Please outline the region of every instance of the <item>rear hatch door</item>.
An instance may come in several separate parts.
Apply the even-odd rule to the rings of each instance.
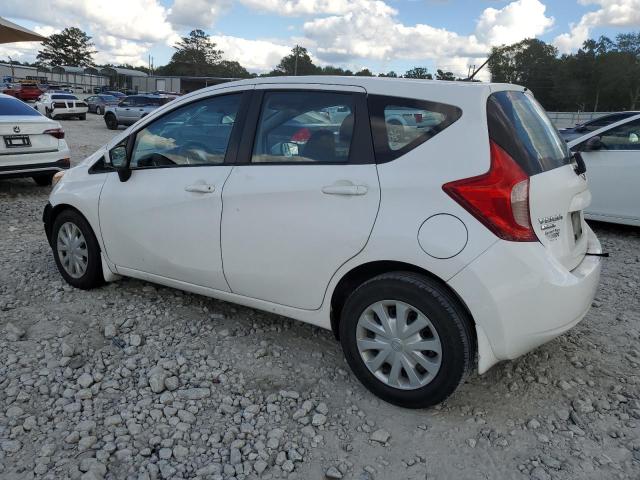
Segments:
[[[587,238],[583,210],[592,201],[585,174],[577,174],[570,151],[543,109],[530,93],[522,90],[501,90],[491,94],[487,104],[487,109],[490,138],[504,149],[530,177],[529,190],[529,207],[532,226],[539,240],[566,269],[572,270],[580,264],[587,251]]]

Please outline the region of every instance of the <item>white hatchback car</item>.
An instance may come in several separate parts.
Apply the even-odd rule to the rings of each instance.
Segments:
[[[367,388],[386,401],[407,407],[425,407],[442,401],[456,389],[477,360],[480,374],[501,360],[513,359],[568,330],[583,318],[590,306],[599,282],[601,246],[581,214],[591,199],[584,174],[538,103],[521,86],[351,77],[256,78],[200,90],[169,103],[133,125],[64,176],[54,187],[44,214],[45,227],[58,268],[68,283],[84,290],[125,275],[284,315],[332,330],[339,339],[352,370]],[[400,112],[430,119],[431,126],[417,129],[416,122],[390,130],[388,118]],[[333,121],[326,111],[344,112]]]
[[[56,173],[70,167],[70,154],[68,146],[64,138],[65,134],[59,123],[45,117],[22,101],[8,95],[0,94],[0,178],[19,177],[32,177],[37,184],[43,186],[50,185],[53,177]]]

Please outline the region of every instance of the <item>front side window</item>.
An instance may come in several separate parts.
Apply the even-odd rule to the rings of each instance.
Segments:
[[[610,129],[602,133],[600,137],[603,150],[640,150],[640,119],[638,119]]]
[[[457,107],[441,103],[405,98],[375,95],[369,95],[369,107],[377,161],[382,162],[390,161],[403,155],[425,142],[451,125],[462,116],[462,111]]]
[[[132,153],[130,167],[137,168],[209,165],[223,164],[231,133],[241,101],[241,94],[231,94],[197,101],[171,111],[151,123],[137,133]]]
[[[353,95],[346,93],[295,91],[296,92],[267,92],[264,97],[252,155],[252,163],[314,163],[318,162],[331,163],[347,163],[349,156],[353,134],[355,108]]]

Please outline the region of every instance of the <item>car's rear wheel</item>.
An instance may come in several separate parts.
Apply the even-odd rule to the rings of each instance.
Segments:
[[[116,118],[114,114],[109,113],[104,115],[106,116],[104,117],[107,128],[111,130],[116,130],[118,127],[118,123]]]
[[[32,177],[36,184],[40,186],[48,186],[52,184],[52,179],[54,175],[55,174],[48,173],[50,174],[45,174],[35,175]]]
[[[86,120],[86,114],[82,114],[77,117],[81,120]]]
[[[424,408],[442,402],[454,392],[471,368],[474,357],[474,343],[468,315],[449,291],[437,282],[421,275],[410,272],[392,272],[377,276],[361,285],[349,296],[342,310],[340,326],[340,336],[344,354],[352,370],[365,387],[387,402],[409,408]]]
[[[45,107],[45,116],[49,118],[53,118],[51,116],[51,110],[49,108]]]
[[[77,288],[84,289],[89,289],[99,286],[104,282],[103,277],[99,246],[96,238],[90,226],[84,217],[74,210],[64,210],[55,219],[52,231],[52,247],[55,261],[59,271],[67,283]]]

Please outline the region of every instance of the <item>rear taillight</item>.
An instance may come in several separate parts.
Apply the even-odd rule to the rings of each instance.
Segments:
[[[64,130],[61,128],[56,128],[54,129],[49,129],[44,131],[43,134],[47,134],[52,136],[58,139],[64,139],[65,135]]]
[[[422,114],[420,113],[416,113],[414,114],[414,118],[417,124],[422,122]]]
[[[443,186],[444,191],[473,215],[496,235],[504,240],[524,242],[529,241],[539,241],[532,227],[529,212],[529,177],[518,165],[507,152],[491,140],[490,150],[491,158],[491,166],[487,173],[477,176],[448,183]]]

